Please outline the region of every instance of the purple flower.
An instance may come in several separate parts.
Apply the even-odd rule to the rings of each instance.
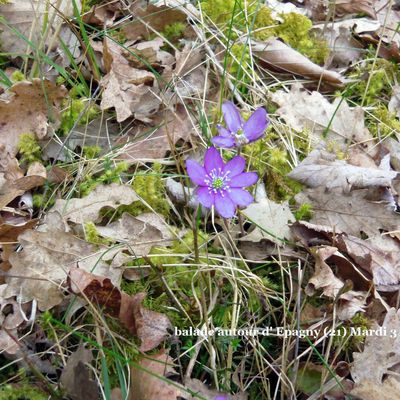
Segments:
[[[196,193],[199,201],[205,208],[210,208],[214,206],[219,214],[225,218],[230,218],[234,216],[237,206],[246,206],[253,202],[253,198],[250,193],[242,188],[255,184],[258,179],[258,175],[254,172],[243,172],[245,165],[245,159],[240,156],[236,156],[225,164],[216,148],[211,146],[205,153],[204,163],[204,167],[193,160],[186,160],[186,166],[189,177],[197,186]]]
[[[218,130],[220,135],[212,138],[213,144],[224,148],[240,147],[248,143],[253,142],[262,137],[269,123],[266,110],[263,108],[258,108],[250,117],[246,122],[244,122],[237,107],[231,101],[225,101],[222,106],[222,110],[227,128],[217,125]]]

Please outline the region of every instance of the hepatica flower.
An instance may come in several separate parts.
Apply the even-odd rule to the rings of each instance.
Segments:
[[[225,218],[230,218],[234,216],[238,205],[244,207],[252,203],[254,199],[250,193],[242,188],[255,184],[258,179],[258,175],[254,172],[243,172],[245,167],[245,159],[240,156],[236,156],[225,164],[222,159],[218,151],[215,147],[210,147],[206,152],[204,160],[204,167],[193,160],[187,160],[186,165],[187,171],[190,178],[197,186],[196,193],[199,201],[204,207],[209,208],[214,206],[219,215]]]
[[[220,135],[212,138],[213,144],[224,148],[240,147],[254,141],[255,141],[262,137],[269,123],[266,110],[263,108],[258,108],[249,118],[245,123],[240,113],[236,106],[231,101],[225,101],[222,106],[222,110],[226,126],[216,125]]]

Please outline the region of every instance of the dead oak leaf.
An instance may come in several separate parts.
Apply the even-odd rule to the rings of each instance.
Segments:
[[[100,226],[96,227],[99,234],[104,237],[112,239],[116,241],[128,243],[135,256],[141,256],[148,255],[152,247],[156,245],[166,246],[170,245],[173,238],[171,231],[168,227],[163,219],[151,213],[145,213],[135,217],[127,213],[124,213],[119,220],[105,226]]]
[[[172,400],[179,400],[177,399],[190,400],[200,399],[211,400],[221,399],[228,400],[246,400],[248,396],[244,393],[240,393],[236,395],[231,395],[208,388],[204,383],[197,379],[188,379],[184,385],[177,383],[171,379],[168,379],[178,375],[174,368],[175,366],[172,359],[165,350],[163,350],[155,354],[141,358],[138,363],[137,367],[131,366],[131,377],[132,385],[129,400],[151,400],[155,399]]]
[[[103,307],[104,312],[119,319],[131,333],[135,334],[141,341],[140,351],[149,351],[155,348],[164,341],[169,334],[168,331],[172,326],[167,316],[158,312],[148,309],[141,304],[147,294],[139,293],[133,296],[130,296],[116,288],[109,279],[105,277],[92,274],[84,270],[78,268],[74,268],[69,271],[68,279],[70,291],[75,294],[83,296],[99,306]]]
[[[321,289],[323,295],[332,299],[338,300],[338,317],[342,320],[350,319],[358,312],[363,311],[363,307],[365,306],[366,294],[365,292],[355,291],[351,290],[340,293],[345,287],[345,283],[341,280],[337,278],[330,267],[325,261],[334,255],[340,258],[344,256],[339,253],[337,248],[328,246],[326,246],[315,250],[315,273],[309,280],[305,290],[306,294],[310,296],[314,294],[316,290]]]
[[[385,377],[391,372],[399,371],[397,366],[400,362],[400,337],[398,333],[400,330],[400,312],[391,307],[388,311],[381,327],[376,324],[371,328],[375,330],[382,328],[387,334],[366,336],[363,353],[355,352],[353,354],[354,361],[350,371],[356,385],[355,388],[372,385],[376,389],[380,389],[384,390],[388,386],[400,387],[397,379],[395,385],[385,385]],[[398,398],[398,393],[395,394]],[[397,334],[393,334],[395,331]]]
[[[0,145],[4,145],[11,156],[15,156],[17,152],[17,145],[21,134],[26,133],[34,133],[38,139],[42,139],[59,126],[59,107],[62,99],[66,96],[67,92],[64,86],[58,86],[47,80],[33,79],[32,82],[24,81],[15,83],[3,97],[0,103]]]
[[[173,23],[186,21],[186,15],[177,8],[172,8],[164,6],[158,7],[154,5],[142,2],[135,2],[131,7],[131,11],[133,18],[132,22],[124,23],[123,32],[127,39],[137,40],[139,36],[146,38],[154,33],[154,31],[160,32],[168,25]]]
[[[382,230],[389,232],[397,232],[400,225],[400,215],[394,212],[393,204],[389,195],[385,189],[380,190],[380,188],[376,190],[364,189],[353,190],[349,193],[343,193],[341,189],[336,189],[328,191],[323,187],[318,188],[307,189],[295,196],[296,202],[300,204],[308,203],[312,205],[313,215],[310,222],[317,225],[321,225],[329,227],[334,230],[343,232],[356,237],[362,237],[363,233],[369,237],[373,237],[380,234]]]
[[[264,239],[266,239],[282,246],[285,240],[290,240],[292,236],[289,226],[290,223],[295,221],[295,218],[291,211],[287,202],[280,204],[274,202],[268,199],[265,193],[265,190],[262,190],[262,196],[256,196],[256,201],[243,210],[242,213],[251,221],[256,225],[253,231],[252,231],[241,239],[242,242],[259,242]],[[257,193],[261,193],[259,189]]]
[[[350,108],[345,100],[337,98],[332,104],[321,93],[314,91],[310,93],[303,91],[301,85],[292,85],[290,93],[281,90],[272,94],[272,100],[279,105],[277,114],[282,117],[289,126],[298,132],[305,130],[310,131],[313,144],[317,144],[324,140],[330,140],[335,141],[340,144],[349,144],[353,142],[358,143],[371,141],[372,137],[368,130],[364,124],[364,110],[360,107]]]
[[[186,110],[183,106],[178,105],[175,112],[167,110],[162,114],[157,115],[154,121],[159,127],[150,131],[148,127],[143,127],[136,133],[134,137],[129,138],[127,143],[124,148],[124,152],[121,156],[121,158],[133,163],[142,160],[148,160],[163,159],[168,151],[175,150],[175,144],[180,140],[189,141],[195,132],[191,118]]]
[[[128,185],[122,185],[115,183],[108,185],[100,185],[98,186],[86,196],[82,198],[74,198],[69,200],[59,199],[56,202],[51,211],[59,212],[63,216],[66,221],[70,221],[74,223],[81,224],[87,221],[97,222],[100,210],[105,207],[109,207],[116,208],[121,205],[128,205],[139,199],[132,187]]]
[[[390,187],[392,180],[399,174],[395,171],[385,170],[377,167],[373,168],[367,168],[352,165],[343,160],[337,160],[336,155],[320,149],[315,149],[293,170],[288,175],[288,177],[308,186],[312,188],[323,186],[329,189],[339,188],[348,193],[352,188],[366,188],[372,186],[377,186]]]
[[[102,78],[100,84],[104,88],[100,107],[103,111],[111,108],[115,108],[117,116],[117,121],[121,122],[132,116],[144,122],[151,122],[150,117],[154,115],[158,110],[161,103],[159,96],[159,89],[154,74],[151,72],[132,67],[127,59],[123,55],[124,49],[106,37],[103,47],[103,60],[104,66],[108,74]]]
[[[95,271],[110,277],[115,284],[119,283],[122,272],[119,268],[111,269],[106,262],[108,258],[113,256],[112,252],[106,252],[107,248],[102,248],[84,241],[63,230],[61,219],[48,218],[49,225],[44,224],[37,230],[27,230],[20,235],[18,239],[23,248],[20,252],[15,252],[8,258],[12,268],[8,271],[7,284],[4,295],[7,297],[20,296],[22,302],[27,302],[36,299],[40,310],[47,310],[62,302],[63,296],[61,285],[65,280],[69,269],[78,266],[89,271]]]

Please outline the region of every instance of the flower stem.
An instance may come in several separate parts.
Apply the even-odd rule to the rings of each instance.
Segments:
[[[244,223],[242,214],[238,210],[238,219],[240,231],[240,237],[246,236],[245,235],[246,233],[244,229]],[[237,147],[237,156],[240,156],[241,152],[241,146]]]

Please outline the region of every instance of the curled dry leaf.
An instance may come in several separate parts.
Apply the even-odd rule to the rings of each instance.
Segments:
[[[351,374],[356,386],[350,394],[361,395],[363,399],[371,400],[386,399],[394,400],[398,398],[398,390],[400,390],[400,383],[397,377],[399,371],[398,366],[400,362],[400,323],[400,312],[392,308],[387,313],[381,327],[376,324],[372,328],[377,332],[381,331],[382,335],[375,335],[367,336],[365,342],[364,349],[362,353],[354,352],[353,355],[354,361],[351,370]],[[391,390],[395,390],[394,394]]]
[[[15,156],[20,135],[24,133],[30,133],[35,134],[38,139],[42,139],[47,135],[52,133],[59,126],[59,107],[62,99],[66,96],[67,92],[64,86],[58,86],[47,80],[35,79],[31,82],[24,81],[15,83],[3,97],[0,106],[0,145],[4,145],[6,150],[11,156]]]
[[[347,67],[364,56],[366,50],[361,42],[354,37],[366,32],[373,32],[380,28],[380,23],[366,18],[355,18],[353,19],[347,19],[342,21],[334,22],[328,24],[324,23],[313,26],[311,31],[319,36],[323,36],[329,47],[330,51],[328,59],[324,65],[333,68],[338,68]]]
[[[373,168],[367,168],[351,165],[345,161],[336,159],[336,155],[321,149],[315,149],[292,171],[288,175],[289,178],[296,180],[312,188],[324,186],[328,189],[341,189],[348,192],[353,188],[366,188],[372,186],[378,186],[389,187],[392,181],[399,173],[382,169],[377,167]]]
[[[337,72],[327,70],[309,60],[309,59],[276,38],[271,38],[264,43],[252,40],[251,44],[253,54],[268,66],[275,68],[282,72],[298,75],[319,81],[320,80],[332,86],[339,87],[344,86],[344,78]]]
[[[105,207],[109,207],[116,208],[121,205],[128,205],[139,199],[132,187],[128,185],[122,185],[115,183],[108,185],[100,185],[98,186],[86,196],[82,198],[74,198],[69,200],[57,199],[56,202],[51,211],[59,212],[66,221],[70,221],[76,223],[83,223],[87,221],[92,221],[94,222],[98,220],[100,210]]]
[[[189,141],[194,134],[194,127],[190,116],[183,106],[178,105],[175,111],[171,111],[167,110],[163,113],[158,114],[154,121],[159,127],[150,131],[148,127],[144,127],[136,133],[134,137],[130,138],[124,148],[124,152],[120,157],[130,162],[145,161],[164,158],[169,151],[175,150],[175,144],[180,140]]]
[[[108,1],[104,4],[97,4],[93,5],[89,11],[82,15],[82,19],[86,24],[99,25],[97,26],[107,27],[111,26],[116,18],[121,14],[121,2],[118,0],[114,0],[112,1]]]
[[[296,131],[300,132],[306,129],[311,132],[311,138],[314,145],[320,143],[321,140],[335,141],[340,144],[367,142],[372,140],[372,136],[364,124],[364,110],[360,107],[350,108],[344,99],[337,98],[332,104],[321,93],[314,91],[311,93],[304,91],[301,86],[296,84],[291,87],[291,91],[287,93],[281,90],[272,94],[272,100],[279,105],[277,114],[283,118],[288,125]]]
[[[145,213],[135,217],[125,212],[119,220],[105,226],[100,226],[96,227],[99,234],[104,237],[111,238],[116,241],[128,243],[129,247],[133,251],[135,256],[143,256],[148,255],[152,247],[157,245],[166,246],[170,245],[173,238],[171,231],[164,220],[156,215],[151,213]]]
[[[333,299],[338,300],[338,317],[342,320],[350,319],[358,312],[363,311],[366,299],[366,293],[358,291],[358,292],[352,290],[344,291],[345,287],[345,283],[335,276],[331,268],[325,261],[334,255],[337,257],[343,257],[335,247],[326,246],[316,250],[315,255],[315,273],[310,279],[305,290],[307,295],[313,295],[317,289],[322,289],[322,293],[323,295]]]
[[[162,5],[158,7],[147,2],[134,2],[131,7],[131,12],[134,19],[130,22],[123,23],[123,32],[126,38],[132,40],[137,40],[139,37],[146,38],[154,33],[154,31],[160,32],[168,25],[173,23],[186,21],[187,16],[176,7],[172,8],[168,7]]]
[[[72,268],[69,272],[68,278],[69,288],[72,293],[83,296],[95,304],[101,306],[105,312],[114,317],[118,318],[130,332],[138,336],[141,341],[140,351],[149,351],[153,349],[163,342],[168,335],[168,329],[172,328],[168,317],[163,314],[144,308],[141,303],[147,294],[139,293],[133,296],[130,296],[116,288],[109,279],[103,276],[95,275],[78,268]]]
[[[336,189],[328,191],[323,187],[311,189],[305,189],[295,197],[297,203],[300,204],[308,203],[312,205],[313,214],[310,222],[314,224],[326,226],[336,231],[341,231],[353,236],[360,237],[366,234],[369,237],[380,235],[382,230],[395,233],[400,225],[400,215],[394,212],[394,207],[391,198],[386,189],[365,189],[353,190],[349,193],[345,193],[340,189]],[[375,197],[370,200],[372,194]]]
[[[62,289],[60,285],[65,279],[70,268],[78,266],[89,271],[95,271],[110,277],[115,284],[119,283],[122,272],[120,269],[111,269],[106,262],[107,257],[113,257],[112,252],[106,252],[107,248],[102,248],[79,239],[64,230],[62,220],[55,218],[47,218],[48,223],[43,224],[38,230],[27,230],[20,235],[18,239],[23,248],[22,251],[13,253],[9,259],[12,268],[8,271],[7,284],[4,293],[5,297],[19,296],[22,302],[27,302],[35,299],[38,303],[38,308],[43,311],[50,309],[61,302],[63,298]]]

